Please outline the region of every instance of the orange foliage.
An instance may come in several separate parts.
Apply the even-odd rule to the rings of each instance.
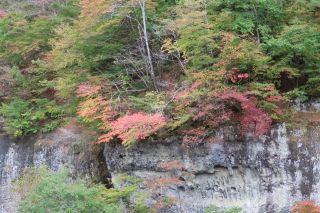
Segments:
[[[320,206],[316,205],[316,203],[311,201],[304,201],[298,203],[294,206],[293,206],[291,211],[293,212],[291,213],[320,213]]]
[[[96,20],[99,16],[105,13],[110,12],[114,9],[114,1],[108,0],[81,0],[80,2],[81,12],[79,18],[78,25],[86,28],[87,27],[91,26]]]
[[[90,122],[99,120],[101,123],[100,129],[108,132],[100,136],[97,143],[102,143],[111,141],[112,139],[116,137],[122,140],[122,143],[127,146],[137,140],[143,140],[160,129],[166,125],[166,119],[162,115],[158,113],[154,114],[147,114],[140,112],[132,114],[127,114],[115,120],[119,114],[111,105],[110,101],[106,100],[102,95],[101,86],[97,86],[88,81],[84,83],[79,86],[76,92],[78,97],[84,99],[79,105],[77,114],[85,120]]]
[[[220,60],[215,64],[214,63],[214,67],[216,67],[220,70],[218,70],[218,75],[221,77],[226,75],[227,73],[227,71],[225,69],[226,66],[230,64],[230,62],[234,60],[237,56],[241,50],[241,45],[236,46],[230,53],[228,50],[229,47],[230,49],[230,45],[235,38],[235,35],[229,32],[230,33],[225,33],[223,40],[223,49],[220,51],[223,52],[228,52],[228,53],[224,58]]]
[[[76,92],[78,97],[85,99],[79,104],[77,114],[81,117],[85,119],[87,121],[91,122],[95,120],[101,120],[103,124],[104,125],[100,128],[107,129],[109,128],[109,122],[114,119],[113,118],[117,116],[117,112],[112,108],[109,101],[105,100],[103,96],[100,94],[101,90],[101,88],[102,87],[93,85],[89,81],[82,84],[78,87],[78,88]]]
[[[132,114],[128,114],[110,123],[111,128],[111,132],[108,133],[101,136],[98,141],[100,143],[107,142],[111,141],[115,136],[121,139],[123,144],[127,146],[133,142],[137,140],[142,140],[146,138],[160,129],[166,125],[166,119],[162,115],[158,113],[154,114],[147,114],[140,112]]]

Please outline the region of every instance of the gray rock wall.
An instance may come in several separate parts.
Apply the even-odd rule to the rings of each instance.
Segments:
[[[15,142],[9,139],[4,135],[0,135],[0,213],[16,213],[19,196],[12,189],[11,183],[18,178],[27,167],[44,164],[55,170],[68,166],[71,170],[74,178],[79,177],[95,182],[110,183],[110,173],[112,177],[114,187],[122,186],[115,180],[125,174],[134,176],[142,180],[139,184],[139,191],[146,194],[148,205],[155,205],[160,198],[170,197],[174,205],[168,205],[159,212],[184,212],[189,213],[204,212],[209,206],[216,206],[224,208],[233,207],[241,207],[243,212],[254,213],[268,213],[289,212],[294,202],[309,199],[320,203],[320,118],[315,105],[296,105],[297,109],[302,109],[299,115],[302,120],[288,128],[283,124],[275,126],[268,135],[262,137],[258,140],[248,138],[244,141],[237,138],[231,128],[225,128],[220,131],[221,142],[200,145],[192,148],[181,147],[181,140],[176,136],[168,138],[162,141],[153,141],[141,142],[127,150],[119,144],[106,144],[102,153],[103,146],[93,145],[89,142],[95,141],[93,133],[73,123],[58,129],[52,133]],[[133,195],[131,202],[135,200]]]
[[[228,130],[222,131],[223,143],[211,144],[206,144],[193,148],[186,149],[181,146],[181,141],[175,138],[168,139],[160,142],[142,142],[127,151],[120,145],[105,145],[105,155],[108,168],[114,179],[125,173],[147,181],[142,182],[140,190],[148,193],[150,198],[147,202],[152,205],[161,197],[167,196],[173,198],[177,204],[164,212],[184,212],[189,213],[204,212],[206,208],[213,205],[224,208],[237,206],[242,208],[243,212],[258,213],[289,212],[295,202],[309,198],[320,203],[320,126],[304,126],[290,130],[283,124],[274,127],[268,136],[262,137],[258,140],[250,139],[239,141],[231,137],[233,133]],[[180,162],[185,168],[166,171],[158,167],[165,162],[171,162],[175,160]],[[149,180],[155,184],[159,179],[165,181],[169,178],[178,178],[178,183],[164,184],[159,190],[153,190]]]
[[[94,135],[90,132],[79,126],[73,123],[58,129],[52,133],[34,138],[30,138],[17,141],[12,141],[4,135],[0,136],[0,213],[13,213],[17,211],[17,207],[19,200],[19,195],[13,189],[13,181],[20,177],[25,169],[32,166],[47,165],[54,170],[58,170],[64,168],[65,166],[70,168],[74,178],[79,177],[94,182],[101,182],[107,184],[109,183],[109,175],[106,170],[102,151],[103,147],[94,145],[90,142],[94,141]]]

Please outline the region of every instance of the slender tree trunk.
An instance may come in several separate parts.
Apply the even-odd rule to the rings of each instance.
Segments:
[[[259,23],[259,19],[256,6],[254,4],[253,9],[256,19],[255,28],[257,36],[257,42],[260,43],[260,36]]]
[[[143,30],[144,38],[146,49],[147,56],[149,65],[149,69],[150,75],[152,79],[155,89],[156,87],[156,81],[155,76],[154,69],[152,61],[152,58],[149,46],[148,36],[147,29],[147,18],[145,4],[145,0],[144,0],[139,1],[139,2],[141,9],[143,21]]]

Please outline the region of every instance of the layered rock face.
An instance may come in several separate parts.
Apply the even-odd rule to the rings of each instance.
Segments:
[[[220,131],[221,142],[198,145],[191,148],[186,148],[181,145],[181,140],[175,136],[159,141],[140,142],[131,148],[126,150],[121,144],[105,144],[105,146],[93,145],[95,135],[91,132],[74,123],[58,129],[52,133],[19,141],[12,141],[4,135],[0,135],[0,213],[16,212],[19,195],[15,193],[11,183],[20,176],[27,167],[47,164],[50,168],[57,170],[66,166],[70,168],[74,178],[79,177],[91,181],[109,184],[110,173],[113,181],[126,174],[141,179],[138,193],[144,193],[148,204],[153,205],[163,198],[170,198],[170,204],[162,208],[160,212],[170,212],[202,213],[212,206],[216,206],[224,208],[235,207],[241,207],[243,212],[254,213],[289,213],[294,202],[309,199],[320,202],[320,121],[318,102],[314,105],[297,105],[296,109],[300,111],[297,115],[299,123],[293,122],[290,128],[283,124],[279,124],[272,129],[269,134],[258,139],[248,138],[244,140],[240,140],[231,128],[225,128]],[[114,181],[113,186],[118,187],[123,186]],[[134,195],[131,200],[137,199]]]
[[[293,123],[292,128],[287,128],[285,124],[275,126],[268,135],[257,139],[238,140],[230,128],[225,128],[221,133],[222,143],[200,145],[193,148],[183,148],[180,141],[175,137],[162,141],[139,143],[134,147],[127,150],[120,145],[106,145],[104,153],[109,170],[114,180],[124,173],[142,179],[140,191],[145,192],[150,195],[149,204],[153,204],[162,197],[171,197],[175,204],[163,212],[203,213],[211,206],[215,206],[224,208],[239,207],[245,212],[252,213],[288,213],[295,202],[310,199],[320,203],[320,125],[315,122],[304,122],[300,124]],[[301,106],[307,115],[300,115],[304,118],[310,116],[306,106]],[[312,113],[312,117],[316,116],[320,119],[319,114]],[[159,186],[155,191],[153,186]]]
[[[34,138],[25,139],[20,141],[12,141],[4,135],[0,136],[0,213],[13,213],[17,211],[17,206],[19,199],[19,195],[15,193],[13,181],[20,177],[25,169],[32,166],[47,165],[54,170],[58,170],[67,167],[71,169],[74,178],[80,178],[95,182],[99,182],[108,183],[109,176],[105,167],[103,155],[102,151],[102,147],[91,144],[94,134],[75,124],[70,124],[57,130],[52,133]]]

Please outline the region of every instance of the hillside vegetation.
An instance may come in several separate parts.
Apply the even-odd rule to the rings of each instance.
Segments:
[[[0,71],[0,96],[2,104],[0,112],[5,119],[5,128],[10,135],[17,137],[51,131],[70,118],[77,117],[79,121],[98,131],[101,136],[97,142],[101,143],[119,140],[126,146],[154,135],[165,136],[172,133],[181,134],[184,146],[190,146],[199,143],[216,141],[215,133],[218,128],[224,125],[234,125],[242,136],[251,135],[257,138],[268,131],[272,123],[290,120],[290,113],[286,109],[290,101],[297,98],[304,100],[320,95],[320,3],[316,0],[130,0],[123,1],[109,0],[64,0],[22,1],[6,0],[0,3],[0,53],[2,67]]]

